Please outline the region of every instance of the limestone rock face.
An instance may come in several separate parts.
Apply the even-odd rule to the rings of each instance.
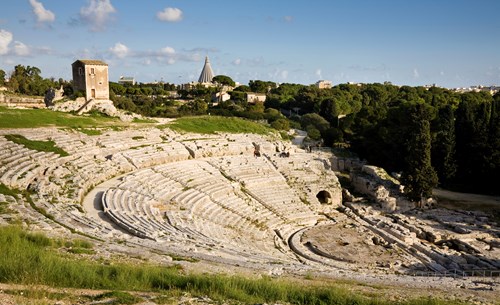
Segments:
[[[349,171],[350,181],[352,185],[357,191],[370,197],[380,204],[381,208],[386,212],[405,211],[414,208],[415,204],[405,198],[402,192],[402,188],[398,181],[387,173],[383,168],[365,164],[365,162],[355,158],[343,158],[334,156],[331,160],[333,170],[338,171]]]
[[[99,111],[109,116],[117,116],[118,111],[111,100],[107,100],[105,101],[100,101],[94,105],[94,108]]]
[[[84,106],[86,102],[85,98],[81,97],[80,97],[75,100],[72,100],[60,103],[55,103],[54,105],[49,107],[51,109],[56,111],[67,112],[75,112],[77,111]]]
[[[96,110],[101,112],[109,116],[118,116],[118,111],[111,100],[94,100],[86,101],[84,97],[80,97],[75,100],[68,101],[61,103],[55,103],[51,102],[51,106],[50,107],[52,110],[66,112],[76,112],[81,115],[81,114],[86,113],[92,110]]]

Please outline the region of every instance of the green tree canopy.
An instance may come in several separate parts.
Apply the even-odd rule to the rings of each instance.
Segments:
[[[218,83],[222,85],[225,85],[233,87],[235,86],[235,82],[229,76],[223,75],[218,75],[214,77],[213,77],[212,81]]]
[[[53,79],[43,79],[41,76],[41,71],[38,67],[30,66],[16,65],[12,74],[9,81],[9,87],[14,91],[22,94],[43,96],[50,87],[58,87]]]
[[[245,85],[241,85],[237,87],[232,91],[247,92],[251,92],[251,88],[249,86]]]
[[[252,92],[263,93],[267,93],[271,90],[277,87],[275,82],[268,81],[254,80],[250,80],[249,85],[250,88]]]
[[[5,78],[6,74],[4,70],[0,69],[0,86],[3,86],[5,83]]]
[[[300,120],[302,128],[306,130],[309,126],[311,126],[318,130],[320,132],[322,132],[326,130],[330,127],[330,124],[322,117],[318,114],[314,113],[308,113],[310,114],[303,115]]]

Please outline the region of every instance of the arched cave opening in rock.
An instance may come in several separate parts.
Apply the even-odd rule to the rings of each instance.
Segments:
[[[332,198],[330,193],[327,191],[323,190],[319,192],[318,193],[316,196],[320,203],[323,204],[327,204],[331,203]]]

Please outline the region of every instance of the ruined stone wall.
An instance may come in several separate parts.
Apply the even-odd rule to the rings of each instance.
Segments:
[[[331,161],[333,171],[349,172],[350,181],[355,190],[373,199],[380,204],[382,209],[387,212],[402,211],[414,208],[415,204],[406,199],[402,193],[402,187],[396,179],[392,177],[382,168],[370,165],[366,165],[365,162],[355,158],[346,158],[333,156]]]
[[[43,97],[24,97],[0,93],[0,105],[11,107],[17,107],[38,108],[45,108],[45,105]]]

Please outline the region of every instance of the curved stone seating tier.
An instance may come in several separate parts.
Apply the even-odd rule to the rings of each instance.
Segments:
[[[24,146],[7,141],[4,137],[0,137],[1,139],[2,149],[0,153],[4,158],[0,158],[0,182],[8,186],[19,189],[26,189],[29,184],[37,177],[41,176],[44,170],[60,156],[51,152],[41,152],[25,148]]]
[[[168,163],[136,171],[124,176],[105,192],[102,198],[104,210],[114,222],[130,233],[139,237],[157,240],[167,239],[187,242],[191,241],[202,247],[215,248],[233,253],[245,253],[245,255],[266,255],[270,253],[277,257],[288,257],[276,246],[274,237],[279,235],[285,245],[289,236],[304,226],[314,225],[321,217],[304,204],[287,183],[286,179],[265,158],[254,158],[252,154],[221,158],[211,158],[199,160],[188,160]]]
[[[118,131],[101,129],[102,134],[93,136],[72,129],[41,128],[36,129],[0,130],[0,181],[10,187],[29,188],[36,191],[35,203],[45,209],[58,220],[96,237],[129,238],[133,235],[143,239],[130,239],[154,247],[179,245],[183,251],[199,251],[205,255],[226,257],[236,261],[241,260],[269,262],[275,260],[290,259],[290,251],[276,246],[275,239],[281,240],[283,245],[291,234],[308,225],[314,225],[321,216],[308,206],[304,205],[297,193],[290,186],[286,176],[264,157],[257,158],[253,157],[254,145],[260,146],[261,154],[266,155],[275,152],[276,140],[272,143],[258,135],[223,134],[211,135],[179,134],[172,131],[155,128],[141,128]],[[102,197],[104,212],[114,224],[107,223],[98,218],[75,211],[69,211],[67,207],[79,204],[90,189],[104,182],[108,185]],[[34,151],[6,140],[1,134],[20,134],[31,140],[54,141],[57,146],[68,152],[69,156],[62,157],[53,153]]]
[[[319,202],[316,196],[320,191],[325,190],[329,192],[330,196],[330,206],[337,207],[341,205],[342,199],[340,183],[331,168],[331,164],[328,160],[328,156],[321,152],[308,153],[299,151],[286,158],[281,158],[278,154],[268,155],[268,158],[279,172],[286,178],[288,182],[293,188],[297,192],[309,202],[319,204]]]
[[[310,219],[316,219],[320,218],[317,214],[304,204],[289,185],[283,175],[277,171],[271,163],[264,158],[256,158],[249,156],[236,156],[222,159],[218,159],[218,164],[225,173],[241,183],[244,187],[246,192],[275,214],[287,221],[294,221],[299,220],[297,224],[311,224],[309,220],[304,223],[300,220],[301,218]]]
[[[226,141],[222,139],[201,139],[203,140],[184,141],[183,144],[191,153],[194,158],[212,157],[221,156],[244,154],[248,154],[253,153],[254,148],[251,142],[244,142],[244,143],[233,141],[230,139],[225,139]]]
[[[175,142],[169,143],[162,143],[144,147],[140,147],[135,149],[128,150],[122,153],[123,156],[138,168],[141,168],[154,165],[159,164],[189,159],[190,155],[188,151],[184,147],[182,144]]]

